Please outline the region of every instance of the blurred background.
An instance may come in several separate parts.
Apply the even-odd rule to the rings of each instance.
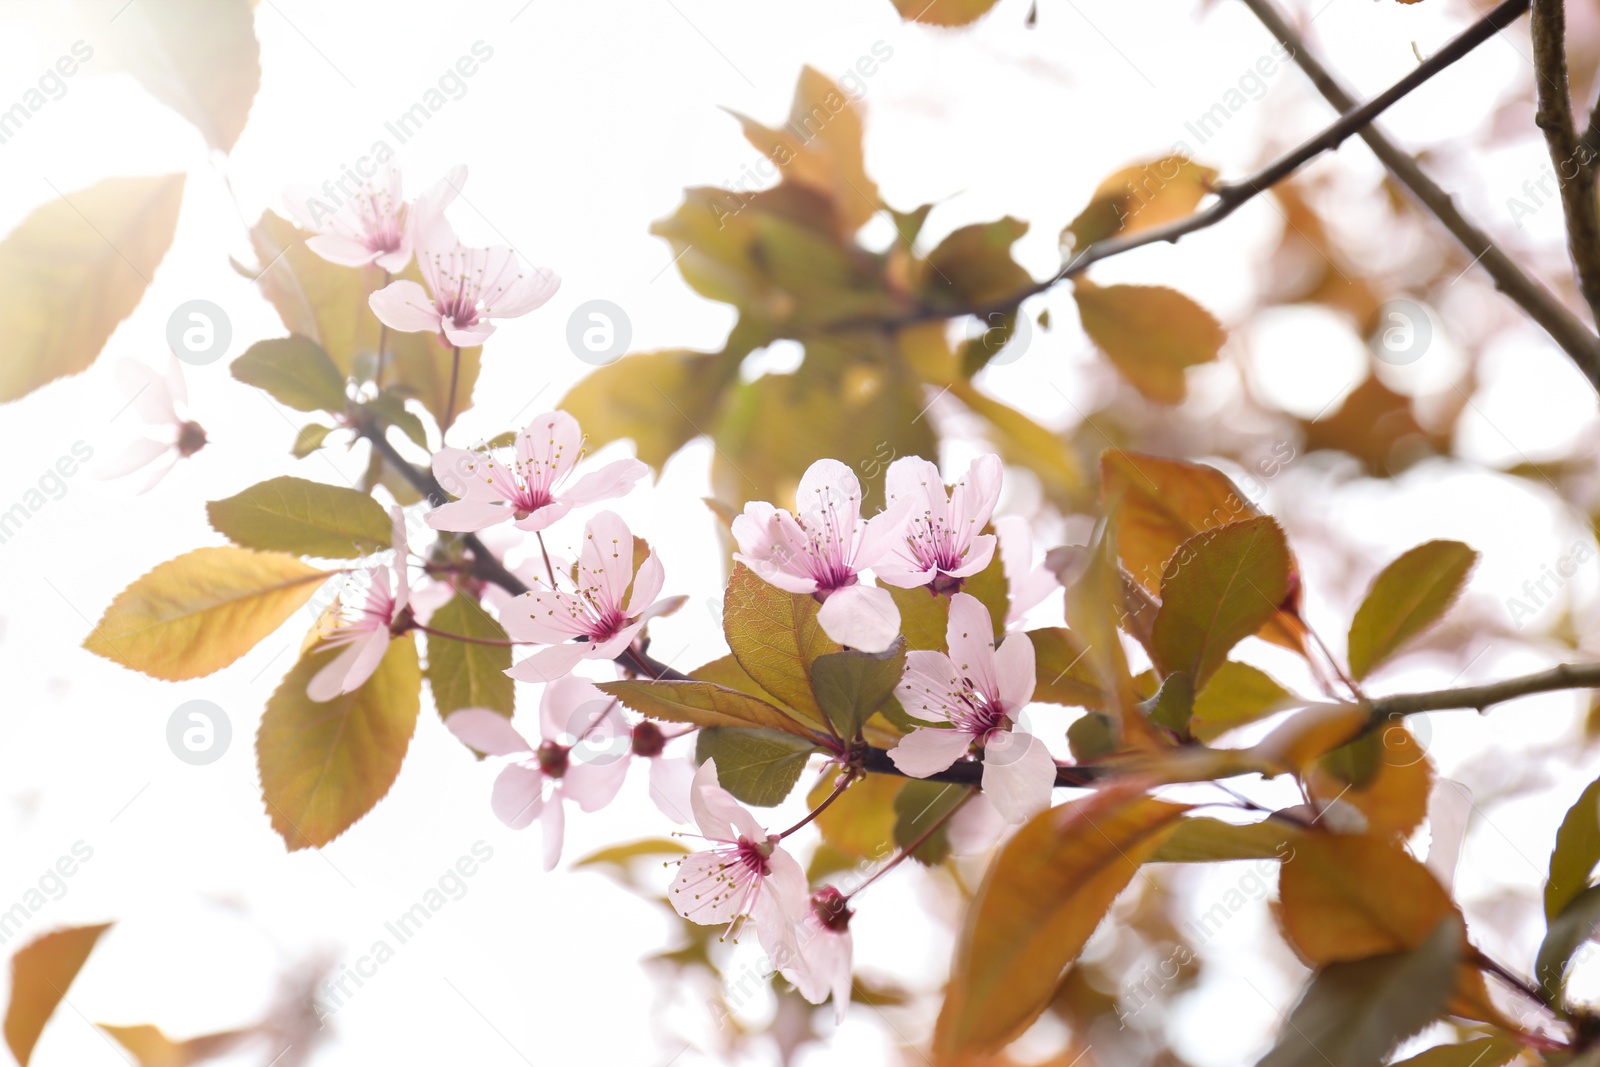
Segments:
[[[683,947],[683,926],[601,868],[569,869],[574,859],[666,828],[632,779],[621,803],[570,823],[563,870],[543,873],[536,835],[506,830],[490,815],[488,779],[425,706],[403,773],[383,804],[327,849],[287,854],[263,813],[250,745],[266,696],[293,660],[309,614],[215,676],[181,684],[155,682],[79,646],[112,595],[161,559],[219,539],[200,504],[287,470],[315,480],[355,481],[366,455],[334,448],[288,460],[295,427],[227,373],[227,359],[284,328],[248,277],[249,225],[293,183],[329,181],[385,140],[405,172],[408,196],[463,162],[470,179],[450,213],[466,244],[507,244],[564,279],[537,313],[502,324],[487,348],[474,406],[451,433],[464,446],[518,427],[594,369],[568,343],[568,318],[590,299],[615,303],[631,324],[632,349],[719,349],[734,313],[692,290],[651,231],[686,186],[754,187],[760,157],[724,107],[777,125],[804,65],[834,77],[877,59],[856,104],[864,114],[866,167],[888,205],[934,204],[918,244],[1006,214],[1030,222],[1016,260],[1038,279],[1058,269],[1060,233],[1108,173],[1185,149],[1224,178],[1245,174],[1333,117],[1241,4],[1005,0],[965,32],[903,23],[888,0],[481,0],[441,5],[261,0],[261,87],[238,145],[226,159],[129,76],[89,60],[0,147],[0,227],[110,175],[188,173],[179,231],[143,302],[88,371],[6,406],[0,419],[0,510],[23,498],[63,455],[94,454],[0,545],[0,910],[22,900],[62,855],[81,859],[3,950],[56,926],[117,920],[41,1041],[34,1062],[83,1065],[130,1061],[93,1023],[158,1024],[169,1035],[249,1026],[272,1012],[279,1048],[241,1050],[216,1063],[918,1063],[949,959],[951,921],[979,868],[901,872],[875,890],[856,925],[859,976],[878,996],[833,1020],[751,977],[756,949],[714,947],[724,976],[654,957]],[[978,374],[986,394],[1032,417],[1091,469],[1108,443],[1209,459],[1278,516],[1300,554],[1308,620],[1331,641],[1377,570],[1403,548],[1446,536],[1484,554],[1452,622],[1381,682],[1384,692],[1487,680],[1588,656],[1597,595],[1594,393],[1559,352],[1351,141],[1280,190],[1175,246],[1150,247],[1095,268],[1095,280],[1175,286],[1209,309],[1231,332],[1219,359],[1188,372],[1188,399],[1158,406],[1121,383],[1079,328],[1067,287],[1029,301],[1051,323]],[[1234,1064],[1259,1054],[1304,973],[1275,933],[1249,865],[1158,871],[1118,906],[1065,1008],[1089,1015],[1232,888],[1249,905],[1204,945],[1199,963],[1123,1030],[1112,1012],[1076,1035],[1088,1062]],[[1475,934],[1491,954],[1530,968],[1539,933],[1536,898],[1559,814],[1593,773],[1583,705],[1571,693],[1529,699],[1476,718],[1463,712],[1418,717],[1412,724],[1442,772],[1476,798],[1456,882]],[[1570,298],[1560,210],[1533,119],[1525,19],[1400,103],[1381,123],[1531,272]],[[657,657],[685,668],[724,654],[717,613],[724,562],[711,496],[712,446],[694,440],[618,509],[660,552],[668,584],[690,602],[654,628]],[[183,369],[208,446],[154,487],[97,478],[143,431],[113,368],[121,356],[165,368],[172,310],[193,299],[220,306],[232,327],[228,358]],[[1465,1],[1289,0],[1316,50],[1362,97],[1381,91],[1478,13]],[[124,20],[109,6],[0,2],[0,106],[81,42],[111,54]],[[326,1019],[307,1016],[306,991],[339,977],[464,856],[493,850],[451,902]],[[1092,521],[1030,471],[1011,470],[1000,511],[1030,517],[1040,546],[1084,540]],[[205,699],[224,710],[232,741],[214,763],[176,759],[166,740],[173,709]],[[948,474],[987,447],[969,411],[927,392]],[[1592,0],[1568,4],[1575,85],[1588,86],[1600,57],[1600,9]],[[791,340],[758,347],[738,368],[742,381],[794,370],[801,348]],[[1386,302],[1422,309],[1420,340],[1397,353],[1382,342]],[[1288,684],[1316,690],[1299,661],[1258,642],[1249,655]],[[449,101],[403,142],[390,126],[432,89]],[[1063,1046],[1063,1022],[1048,1018],[1017,1049],[1044,1058]],[[1581,554],[1575,573],[1533,604],[1523,585]],[[861,240],[887,247],[894,231],[874,217]],[[1059,592],[1029,618],[1060,622]],[[647,896],[668,873],[639,870]]]

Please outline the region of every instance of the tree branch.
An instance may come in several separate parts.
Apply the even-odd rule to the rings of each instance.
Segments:
[[[1569,355],[1588,379],[1600,392],[1600,338],[1572,313],[1544,285],[1525,272],[1479,228],[1457,210],[1449,194],[1430,179],[1412,157],[1408,155],[1375,126],[1368,126],[1358,133],[1382,163],[1480,264],[1501,292],[1519,306]],[[1270,0],[1242,0],[1275,38],[1292,52],[1295,61],[1324,98],[1338,110],[1348,111],[1354,99],[1316,58]]]
[[[1215,197],[1207,207],[1174,222],[1128,234],[1110,237],[1089,244],[1072,257],[1055,276],[999,300],[964,308],[922,306],[900,317],[845,320],[828,325],[829,330],[876,326],[896,326],[966,314],[981,318],[1015,308],[1021,301],[1043,293],[1063,281],[1081,274],[1094,264],[1153,243],[1175,243],[1188,234],[1219,224],[1246,203],[1275,186],[1320,155],[1338,149],[1351,135],[1358,135],[1390,107],[1492,37],[1526,11],[1530,0],[1506,0],[1382,93],[1358,107],[1352,98],[1340,106],[1341,118],[1311,138],[1242,180],[1218,184],[1212,191]]]
[[[1564,0],[1533,0],[1531,26],[1538,105],[1535,122],[1543,131],[1561,195],[1570,252],[1580,290],[1596,319],[1600,322],[1600,203],[1596,196],[1595,151],[1580,138],[1571,101],[1565,46]]]
[[[1393,717],[1431,711],[1467,709],[1483,711],[1494,705],[1525,696],[1546,692],[1575,689],[1600,689],[1600,664],[1562,664],[1548,670],[1483,685],[1377,698],[1368,702],[1372,723],[1376,726]]]

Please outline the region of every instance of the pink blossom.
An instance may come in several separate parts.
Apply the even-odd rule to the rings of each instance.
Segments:
[[[927,651],[908,652],[906,670],[895,694],[909,716],[942,725],[916,728],[900,740],[889,756],[901,771],[919,779],[946,769],[976,745],[984,751],[982,782],[984,792],[1007,821],[1020,822],[1048,806],[1057,766],[1043,743],[1012,724],[1031,697],[1035,686],[1035,651],[1027,635],[1012,635],[995,648],[991,616],[982,603],[965,592],[952,595],[946,636],[949,654]]]
[[[516,598],[502,622],[513,640],[548,645],[506,671],[515,680],[549,682],[567,675],[582,658],[612,659],[627,649],[649,616],[646,609],[652,605],[665,580],[662,565],[653,551],[635,571],[633,564],[633,537],[627,525],[614,513],[607,511],[596,514],[588,523],[578,563],[577,588],[573,593],[537,588]]]
[[[120,478],[150,467],[151,471],[136,492],[146,492],[160,482],[181,459],[192,456],[206,446],[208,439],[205,429],[187,416],[187,393],[181,363],[174,357],[166,374],[158,376],[155,371],[141,362],[126,358],[116,364],[116,374],[123,391],[129,398],[128,403],[145,423],[158,429],[157,435],[134,440],[122,455],[97,469],[96,477],[105,480]]]
[[[831,994],[834,1001],[836,1023],[842,1021],[851,999],[853,942],[849,922],[854,913],[844,895],[834,886],[826,885],[811,895],[808,909],[799,924],[796,935],[798,956],[780,964],[778,969],[810,1003],[821,1004]]]
[[[731,933],[742,919],[755,923],[759,942],[772,960],[797,959],[796,925],[803,919],[808,905],[806,877],[797,861],[782,848],[780,835],[765,832],[750,813],[719,785],[715,761],[708,758],[698,769],[691,790],[691,804],[697,825],[712,848],[686,857],[681,863],[679,873],[668,892],[668,899],[680,916],[703,925],[728,924]]]
[[[912,455],[895,460],[886,474],[886,489],[891,508],[870,522],[901,521],[886,558],[874,567],[881,580],[904,589],[930,585],[936,594],[958,591],[964,579],[980,572],[990,563],[995,547],[995,536],[981,533],[992,515],[1001,487],[1003,466],[998,456],[990,454],[974,459],[966,474],[947,494],[936,464]],[[895,503],[909,501],[905,514],[896,514]]]
[[[329,182],[320,191],[306,187],[293,187],[285,196],[286,204],[302,226],[319,232],[307,240],[306,246],[325,260],[340,265],[356,267],[373,263],[392,274],[402,272],[411,260],[414,248],[435,246],[440,239],[444,210],[456,197],[468,174],[465,166],[458,165],[413,203],[404,202],[400,169],[390,159],[342,203]]]
[[[580,678],[569,676],[546,685],[540,704],[540,744],[530,744],[502,714],[481,707],[458,710],[445,719],[447,728],[463,743],[504,763],[491,794],[491,810],[506,825],[519,830],[539,819],[544,837],[544,866],[549,871],[559,862],[564,836],[563,800],[571,799],[585,812],[595,812],[610,802],[620,789],[628,767],[626,729],[617,701]]]
[[[401,332],[436,332],[443,344],[464,347],[480,345],[495,331],[493,319],[518,317],[543,305],[557,292],[561,280],[548,268],[525,269],[511,247],[472,248],[460,244],[446,222],[440,222],[430,244],[418,249],[418,264],[428,287],[409,280],[397,280],[369,296],[369,305],[382,323]]]
[[[638,480],[649,473],[649,466],[636,459],[620,459],[571,481],[569,477],[584,454],[584,439],[576,419],[559,409],[537,415],[515,439],[515,456],[509,466],[491,455],[446,447],[434,455],[431,466],[440,486],[460,499],[440,505],[426,516],[430,526],[443,530],[470,533],[511,519],[519,530],[542,531],[575,507],[625,495]]]
[[[1009,606],[1006,621],[1007,627],[1020,622],[1028,611],[1040,603],[1061,585],[1055,571],[1043,564],[1033,565],[1033,534],[1027,520],[1019,516],[1004,516],[993,521],[1009,593]]]
[[[408,548],[403,512],[396,506],[391,510],[394,546],[393,579],[389,568],[378,567],[369,571],[370,581],[362,607],[352,610],[346,608],[336,617],[332,629],[321,636],[321,647],[343,647],[342,651],[313,676],[306,689],[312,701],[323,702],[360,688],[377,669],[389,647],[395,623],[407,608],[410,595],[408,575]]]
[[[734,556],[775,587],[794,593],[812,595],[823,603],[818,620],[826,634],[842,644],[869,652],[883,651],[891,645],[901,629],[899,612],[888,590],[860,583],[861,573],[882,559],[898,535],[899,519],[911,501],[896,503],[884,521],[863,522],[860,515],[861,489],[853,470],[834,459],[821,459],[811,465],[799,483],[796,514],[764,502],[750,502],[732,523],[732,532],[740,549]]]

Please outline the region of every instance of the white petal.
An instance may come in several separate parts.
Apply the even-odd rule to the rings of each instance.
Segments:
[[[894,748],[889,751],[889,757],[897,768],[911,777],[922,778],[947,769],[967,752],[972,740],[972,736],[961,730],[924,727],[914,730],[900,739]]]
[[[858,583],[832,592],[819,611],[818,621],[825,633],[834,640],[851,648],[873,653],[886,651],[899,635],[901,622],[898,609],[890,593],[885,589]]]
[[[525,828],[539,816],[544,803],[542,796],[544,776],[539,770],[514,763],[504,768],[497,777],[491,795],[491,809],[505,825],[515,829]]]
[[[1042,741],[1022,731],[993,733],[985,744],[982,786],[998,812],[1010,822],[1021,823],[1048,807],[1056,775],[1056,765]]]
[[[446,727],[456,738],[475,750],[491,756],[533,755],[533,747],[511,724],[507,718],[497,712],[483,708],[466,708],[452,713],[445,720]]]

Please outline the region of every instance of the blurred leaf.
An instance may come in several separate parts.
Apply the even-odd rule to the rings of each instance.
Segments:
[[[394,427],[399,429],[420,448],[430,451],[426,430],[420,418],[406,407],[404,399],[392,391],[386,391],[360,406],[361,415],[371,415],[381,427]]]
[[[904,639],[897,639],[891,648],[881,653],[846,650],[817,657],[810,665],[811,687],[816,700],[838,737],[847,742],[854,739],[868,720],[892,697],[905,669],[906,649]]]
[[[1227,334],[1213,316],[1183,294],[1164,287],[1120,285],[1100,287],[1080,278],[1075,283],[1074,293],[1084,331],[1105,354],[1118,372],[1144,396],[1159,403],[1176,404],[1186,397],[1185,369],[1215,360]]]
[[[1113,449],[1101,455],[1102,500],[1114,520],[1118,555],[1129,576],[1150,594],[1159,595],[1167,563],[1181,545],[1200,532],[1261,515],[1228,477],[1210,466]]]
[[[1522,1050],[1522,1045],[1505,1036],[1491,1036],[1462,1042],[1435,1046],[1397,1063],[1392,1067],[1502,1067],[1513,1060]]]
[[[1591,887],[1580,892],[1548,926],[1548,931],[1538,950],[1535,972],[1541,989],[1554,1003],[1565,1003],[1565,974],[1573,956],[1592,937],[1600,923],[1600,887]]]
[[[1368,712],[1360,706],[1353,704],[1321,704],[1310,706],[1295,712],[1250,751],[1266,764],[1286,772],[1301,773],[1310,763],[1358,737],[1368,727]]]
[[[300,336],[258,341],[232,362],[230,371],[237,380],[260,388],[284,405],[300,411],[343,412],[347,405],[345,377],[316,342]]]
[[[212,148],[230,153],[244,128],[261,79],[259,49],[254,32],[254,4],[247,0],[163,0],[159,3],[117,7],[113,15],[117,21],[110,62],[134,75],[147,91],[195,125]]]
[[[1547,922],[1553,922],[1581,892],[1589,886],[1596,864],[1600,862],[1600,778],[1588,785],[1567,812],[1557,833],[1549,864],[1549,872],[1544,892],[1544,911]]]
[[[1029,630],[1026,635],[1034,644],[1036,681],[1033,700],[1098,710],[1104,707],[1105,699],[1087,659],[1086,650],[1076,636],[1062,626]]]
[[[41,1033],[102,935],[112,924],[106,924],[62,929],[37,937],[19,949],[11,960],[11,999],[4,1019],[4,1032],[7,1044],[21,1067],[27,1067]]]
[[[299,428],[290,452],[298,459],[302,459],[323,447],[328,436],[334,432],[335,428],[315,423],[311,423]]]
[[[1415,950],[1327,966],[1315,975],[1287,1020],[1275,1047],[1259,1061],[1258,1067],[1382,1067],[1395,1045],[1420,1031],[1444,1011],[1463,950],[1464,938],[1459,921],[1446,916]]]
[[[1063,436],[1035,422],[1026,415],[979,392],[971,383],[958,379],[949,383],[951,393],[969,409],[988,423],[991,431],[986,434],[1006,462],[1028,468],[1040,478],[1048,495],[1055,501],[1081,501],[1086,481],[1077,458]]]
[[[114,599],[84,645],[87,650],[152,677],[175,681],[204,676],[231,664],[286,621],[334,573],[309,566],[292,556],[233,547],[208,547],[195,550],[160,564],[134,582]]]
[[[1187,736],[1189,721],[1192,714],[1195,696],[1193,678],[1188,672],[1180,670],[1169,674],[1163,681],[1155,697],[1151,700],[1149,714],[1151,721],[1173,731],[1181,736]]]
[[[1118,744],[1118,738],[1111,718],[1107,715],[1092,711],[1071,722],[1066,732],[1070,750],[1076,763],[1085,763],[1099,759],[1116,751]]]
[[[1250,859],[1281,859],[1292,852],[1291,842],[1297,839],[1299,832],[1295,826],[1283,820],[1269,818],[1250,824],[1227,823],[1215,818],[1196,816],[1180,820],[1152,855],[1149,862],[1188,862],[1203,863]]]
[[[820,606],[811,596],[789,593],[769,584],[743,564],[736,564],[724,596],[723,625],[729,647],[743,669],[756,683],[820,727],[825,720],[822,709],[812,691],[811,668],[822,655],[840,652],[842,647],[825,634],[816,619]]]
[[[813,741],[786,731],[760,728],[715,726],[699,730],[695,758],[700,762],[715,759],[719,784],[739,800],[757,806],[773,806],[782,802],[794,788],[811,754],[820,750]]]
[[[950,598],[936,595],[927,587],[908,589],[887,587],[901,614],[901,628],[908,650],[945,651],[945,646]]]
[[[1270,621],[1289,592],[1290,557],[1282,531],[1270,517],[1258,517],[1230,524],[1195,536],[1178,548],[1161,586],[1161,604],[1152,630],[1151,655],[1164,674],[1180,671],[1189,672],[1201,688],[1223,662],[1234,645]]]
[[[392,548],[392,523],[384,508],[369,496],[350,488],[324,484],[290,476],[280,476],[257,484],[225,500],[207,502],[206,509],[212,527],[241,547],[334,559],[351,559]]]
[[[184,174],[106,179],[86,189],[74,191],[34,209],[0,244],[0,320],[7,337],[7,354],[0,364],[0,402],[15,400],[56,379],[82,372],[94,362],[119,324],[136,309],[171,244],[184,189]]]
[[[660,472],[672,454],[696,437],[709,432],[718,400],[732,372],[738,367],[738,356],[673,350],[630,354],[613,363],[595,369],[578,382],[558,405],[578,420],[595,449],[622,438],[633,439],[638,457]]]
[[[905,849],[917,843],[915,851],[911,853],[913,860],[926,866],[941,864],[949,855],[948,822],[940,823],[950,812],[973,792],[971,787],[930,781],[910,780],[894,797],[893,841],[898,847]],[[937,825],[937,829],[930,834],[929,829]],[[924,834],[929,835],[917,844]]]
[[[446,719],[454,711],[472,707],[488,708],[510,718],[514,710],[514,682],[503,672],[511,666],[512,651],[509,645],[492,645],[453,640],[430,633],[427,638],[427,677],[439,714]],[[505,629],[472,597],[459,591],[432,614],[429,624],[432,629],[485,641],[509,641]]]
[[[1297,704],[1296,698],[1268,675],[1251,665],[1235,661],[1226,661],[1220,665],[1204,687],[1196,697],[1190,727],[1194,736],[1201,741],[1210,742],[1228,730],[1253,722]]]
[[[134,1057],[140,1067],[187,1067],[226,1055],[252,1034],[251,1030],[235,1030],[202,1035],[180,1041],[174,1040],[152,1025],[121,1026],[99,1023],[98,1028],[108,1034]]]
[[[1420,825],[1427,813],[1428,800],[1434,783],[1433,765],[1425,750],[1402,722],[1393,722],[1330,753],[1310,766],[1304,780],[1308,796],[1316,803],[1324,805],[1337,801],[1353,806],[1365,816],[1371,833],[1405,838]]]
[[[1043,812],[1021,827],[996,857],[970,905],[958,941],[950,981],[934,1035],[935,1059],[942,1062],[1002,1045],[1021,1032],[1045,1008],[1060,982],[1063,970],[1075,959],[1118,895],[1187,809],[1122,789],[1108,789]]]
[[[339,653],[337,649],[316,650],[302,656],[269,699],[257,734],[256,749],[263,799],[273,827],[290,851],[327,845],[367,813],[386,795],[398,774],[418,719],[422,678],[415,641],[406,635],[392,640],[374,674],[358,689],[318,704],[305,691],[313,676]]]
[[[1096,190],[1089,204],[1061,233],[1063,250],[1079,252],[1091,244],[1117,234],[1130,234],[1167,224],[1192,214],[1199,203],[1211,190],[1217,177],[1217,170],[1195,163],[1181,155],[1172,155],[1145,163],[1126,167],[1107,177]]]
[[[1014,297],[1019,300],[1035,288],[1032,276],[1012,259],[1011,248],[1029,230],[1026,222],[1007,216],[992,222],[967,225],[952,232],[927,255],[918,284],[919,291],[927,305],[960,313],[975,307],[982,308],[1003,303]]]
[[[1061,574],[1065,589],[1065,621],[1085,652],[1081,666],[1103,696],[1104,708],[1110,715],[1116,747],[1143,748],[1165,746],[1144,715],[1118,630],[1124,578],[1116,564],[1108,537],[1103,531],[1097,542],[1079,554],[1085,559],[1076,576]],[[1093,738],[1079,734],[1086,744]],[[1079,725],[1080,732],[1091,728]]]
[[[722,726],[763,727],[813,739],[812,731],[776,707],[757,698],[707,682],[625,680],[596,683],[598,688],[619,699],[629,708],[647,717],[708,727]]]
[[[1449,435],[1426,431],[1416,418],[1410,398],[1391,390],[1375,376],[1370,376],[1346,397],[1336,410],[1302,426],[1306,451],[1331,450],[1346,452],[1359,460],[1369,477],[1385,478],[1400,473],[1416,461],[1432,454],[1449,452]]]
[[[897,817],[895,798],[912,781],[891,775],[870,774],[857,781],[815,819],[825,841],[853,857],[879,859],[888,857]],[[833,782],[825,775],[807,796],[807,808],[814,811],[833,789]]]
[[[950,27],[967,25],[979,19],[993,7],[997,0],[891,0],[903,19],[931,25]]]
[[[1304,834],[1293,842],[1293,856],[1282,864],[1279,881],[1281,905],[1279,916],[1286,936],[1302,958],[1314,966],[1418,949],[1445,918],[1460,918],[1447,892],[1427,869],[1408,854],[1401,843],[1368,835]]]
[[[1375,578],[1350,627],[1348,641],[1350,669],[1356,680],[1363,680],[1410,639],[1436,621],[1457,597],[1478,557],[1477,552],[1459,541],[1435,540],[1416,546],[1393,561]]]

